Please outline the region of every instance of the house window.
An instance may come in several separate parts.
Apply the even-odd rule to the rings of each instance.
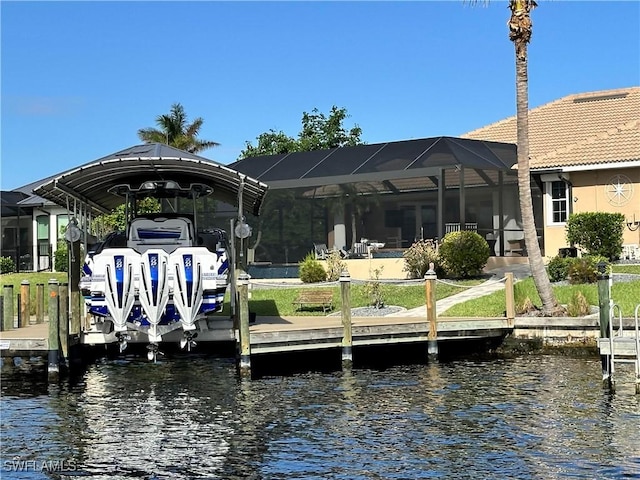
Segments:
[[[549,221],[553,224],[562,223],[566,222],[568,214],[568,197],[569,191],[567,184],[562,181],[554,181],[550,183],[550,203]]]
[[[57,223],[57,229],[56,227],[57,236],[57,240],[64,240],[64,236],[66,229],[67,226],[69,222],[69,217],[70,216],[62,214],[64,215],[57,215],[56,219]]]

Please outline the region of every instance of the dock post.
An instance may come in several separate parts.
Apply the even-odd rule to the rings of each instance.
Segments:
[[[44,323],[44,284],[36,284],[36,324],[40,324]]]
[[[13,329],[14,325],[14,304],[13,285],[4,285],[3,292],[3,331],[8,331]]]
[[[352,349],[353,342],[352,335],[351,308],[350,291],[350,275],[348,271],[342,271],[339,278],[341,290],[341,298],[342,308],[341,312],[343,329],[342,348],[342,364],[343,368],[349,368],[352,364],[353,360]]]
[[[426,300],[427,318],[429,326],[429,331],[427,339],[428,359],[430,361],[437,361],[439,352],[437,340],[437,324],[436,301],[436,284],[437,276],[434,267],[434,263],[429,263],[429,269],[425,274],[425,286]]]
[[[239,308],[239,333],[240,353],[239,366],[241,376],[250,376],[251,371],[250,348],[249,312],[248,299],[248,291],[249,275],[243,272],[239,276],[238,286]]]
[[[57,279],[50,279],[48,283],[49,289],[49,298],[48,309],[49,325],[48,346],[49,350],[48,355],[48,375],[51,380],[59,376],[59,285]]]
[[[513,272],[506,272],[505,275],[506,278],[505,283],[506,316],[509,326],[513,327],[515,320],[515,312],[514,289],[514,277]]]
[[[611,313],[609,275],[607,271],[607,265],[604,261],[597,264],[598,274],[598,294],[599,316],[600,338],[609,338],[609,326]],[[611,357],[608,355],[600,355],[602,371],[602,378],[603,386],[612,386],[611,369]]]
[[[20,287],[20,322],[19,327],[25,327],[31,324],[30,317],[30,282],[27,280],[22,280]]]
[[[80,284],[80,276],[82,265],[82,260],[79,241],[70,243],[69,270],[68,276],[69,280],[69,309],[70,321],[69,332],[72,336],[79,335],[81,330],[80,324],[81,320],[81,296],[79,284]]]
[[[69,354],[69,288],[67,283],[61,283],[59,287],[59,334],[60,350],[61,354],[60,359],[61,364],[68,362]]]

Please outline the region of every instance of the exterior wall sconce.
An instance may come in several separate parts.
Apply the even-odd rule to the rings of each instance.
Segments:
[[[633,221],[630,221],[626,222],[626,224],[629,229],[629,230],[634,231],[638,230],[640,227],[640,220],[637,221],[634,212]]]

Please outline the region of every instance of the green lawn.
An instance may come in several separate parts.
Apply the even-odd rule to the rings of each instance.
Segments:
[[[326,315],[321,309],[304,309],[299,311],[293,303],[302,288],[317,288],[313,286],[297,287],[290,288],[252,289],[249,304],[250,310],[258,315],[267,316],[318,315]],[[401,306],[409,309],[425,305],[426,300],[424,283],[407,286],[392,285],[381,283],[382,293],[385,305]],[[436,291],[436,299],[441,299],[464,290],[462,286],[477,285],[482,281],[476,279],[456,282],[462,287],[438,284]],[[362,307],[370,304],[364,285],[356,284],[351,286],[351,304],[352,308]],[[333,290],[334,312],[338,312],[342,309],[340,285],[329,287]],[[223,315],[227,315],[229,311],[228,294],[227,295]]]
[[[29,281],[30,287],[30,314],[36,314],[36,300],[37,284],[43,284],[45,292],[45,310],[47,307],[47,299],[48,283],[50,279],[54,279],[61,283],[69,281],[67,273],[39,272],[41,273],[24,273],[4,274],[0,275],[0,284],[3,290],[2,294],[4,297],[4,285],[13,285],[14,301],[14,311],[17,315],[17,296],[21,290],[21,282],[25,280]]]
[[[502,316],[506,308],[504,292],[501,291],[453,306],[445,312],[442,316],[461,317]],[[640,302],[640,279],[632,282],[621,282],[612,284],[611,296],[615,303],[619,305],[624,316],[632,316],[636,307]],[[553,290],[560,304],[568,304],[575,293],[579,290],[586,298],[590,305],[598,305],[598,297],[597,284],[585,284],[581,285],[554,286]],[[534,305],[540,306],[541,302],[534,285],[532,277],[516,283],[515,287],[516,293],[516,298],[530,298]],[[613,273],[628,273],[640,275],[640,265],[613,265]]]
[[[289,288],[252,288],[249,303],[250,311],[263,316],[325,315],[322,309],[298,311],[293,303],[301,288],[315,288],[310,286],[297,286]],[[504,291],[500,291],[454,306],[445,312],[444,316],[478,317],[491,316],[503,316],[506,307]],[[425,291],[424,282],[408,286],[393,285],[380,282],[385,305],[395,305],[411,309],[425,304]],[[31,313],[35,313],[36,284],[44,284],[46,290],[49,279],[54,278],[60,282],[67,282],[66,273],[36,273],[4,274],[0,276],[0,285],[14,285],[14,298],[20,291],[20,285],[23,280],[30,281]],[[624,316],[631,316],[640,300],[640,280],[632,282],[614,283],[612,289],[612,298],[621,308]],[[597,305],[597,284],[583,285],[555,286],[554,290],[560,303],[567,304],[576,291],[581,291],[591,305]],[[456,282],[460,287],[438,283],[436,289],[436,299],[441,299],[462,291],[464,286],[478,285],[482,280],[475,279]],[[516,283],[517,298],[529,297],[536,306],[541,304],[531,278]],[[351,303],[354,308],[369,305],[370,302],[363,284],[352,284],[351,289]],[[640,265],[613,265],[613,271],[617,273],[630,273],[640,275]],[[340,285],[328,287],[333,290],[334,312],[340,311],[341,307]],[[230,311],[229,300],[229,293],[227,293],[224,310],[220,315],[228,315]]]

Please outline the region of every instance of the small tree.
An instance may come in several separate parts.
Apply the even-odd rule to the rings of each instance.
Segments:
[[[622,250],[623,237],[625,216],[619,213],[595,212],[584,212],[570,215],[566,225],[566,237],[568,242],[573,245],[579,245],[588,255],[599,255],[605,257],[610,260],[614,260],[620,257]]]

